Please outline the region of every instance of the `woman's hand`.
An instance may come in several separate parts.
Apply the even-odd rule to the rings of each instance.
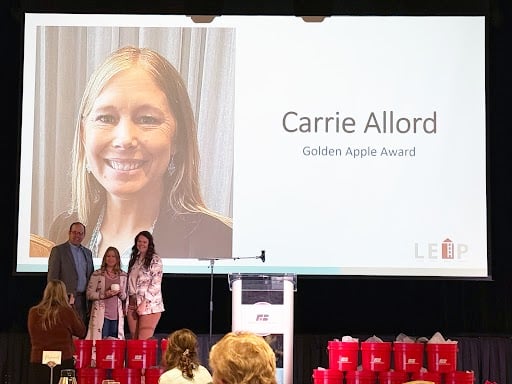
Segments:
[[[138,315],[140,315],[144,314],[145,311],[147,306],[147,301],[144,299],[138,306],[136,311]]]
[[[119,290],[115,290],[109,289],[105,291],[105,298],[108,298],[118,295],[120,291]]]
[[[126,314],[128,314],[130,312],[134,314],[135,314],[137,309],[136,298],[135,296],[129,296],[128,301],[126,307]]]

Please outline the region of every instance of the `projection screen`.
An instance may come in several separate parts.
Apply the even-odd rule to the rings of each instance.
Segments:
[[[179,72],[189,95],[197,129],[199,186],[206,208],[229,223],[231,247],[228,253],[217,248],[215,233],[209,232],[208,252],[170,255],[167,237],[174,238],[173,229],[160,222],[158,235],[154,232],[156,249],[163,259],[165,273],[192,274],[226,273],[292,273],[316,276],[359,276],[488,278],[487,157],[485,51],[485,16],[331,16],[317,23],[290,16],[221,16],[208,23],[196,23],[187,16],[151,15],[86,15],[26,13],[17,263],[16,272],[46,272],[50,246],[63,240],[50,234],[55,218],[71,209],[74,188],[72,160],[80,100],[92,73],[111,52],[123,46],[150,48],[165,57]],[[107,218],[102,214],[86,223],[88,235],[97,237],[82,244],[98,250],[94,266],[99,267],[102,255],[98,237]],[[125,269],[131,244],[102,237],[103,244],[119,247]],[[188,148],[176,148],[177,153],[185,153]]]

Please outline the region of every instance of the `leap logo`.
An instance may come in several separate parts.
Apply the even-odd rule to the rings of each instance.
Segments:
[[[267,314],[257,314],[256,317],[256,321],[259,321],[264,322],[269,320],[269,315]]]
[[[465,255],[468,251],[468,245],[463,243],[455,243],[449,238],[447,238],[440,243],[430,243],[423,245],[416,243],[414,245],[414,257],[417,259],[425,259],[434,260],[438,259],[445,260],[461,260],[465,258]]]

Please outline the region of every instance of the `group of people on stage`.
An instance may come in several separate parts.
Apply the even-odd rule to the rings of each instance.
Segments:
[[[60,280],[64,283],[72,305],[84,324],[88,326],[86,338],[95,340],[110,337],[124,339],[124,320],[125,314],[131,339],[147,339],[152,337],[164,307],[161,288],[163,270],[161,258],[156,252],[153,236],[149,231],[141,231],[135,237],[127,272],[122,269],[120,254],[116,247],[111,246],[106,249],[99,269],[94,270],[92,255],[90,250],[81,244],[87,228],[81,222],[74,222],[69,229],[69,240],[54,247],[49,255],[47,281]]]
[[[116,247],[111,246],[106,249],[99,269],[94,270],[92,251],[81,244],[86,232],[86,226],[80,222],[73,222],[69,228],[68,241],[53,247],[48,260],[47,284],[41,302],[29,309],[28,328],[31,339],[31,361],[33,380],[39,379],[46,368],[41,366],[42,351],[47,350],[57,350],[62,352],[62,362],[58,370],[73,367],[73,338],[84,338],[94,340],[109,338],[124,339],[125,317],[127,321],[131,338],[144,340],[152,337],[164,309],[161,287],[163,268],[161,258],[156,252],[153,236],[149,231],[141,231],[135,237],[127,272],[122,269],[120,254]]]
[[[161,289],[162,273],[162,262],[156,251],[152,234],[146,230],[136,234],[127,272],[122,270],[119,251],[113,245],[106,249],[100,268],[94,271],[92,256],[89,249],[81,245],[86,229],[82,223],[76,222],[69,227],[69,241],[53,247],[48,262],[47,284],[40,302],[29,309],[28,326],[31,342],[30,370],[29,375],[31,383],[48,383],[48,367],[42,364],[42,351],[61,351],[61,362],[55,371],[54,382],[57,383],[59,370],[73,368],[74,338],[83,338],[95,340],[109,338],[124,339],[124,318],[126,317],[131,338],[144,340],[152,337],[164,308]],[[211,371],[199,362],[197,335],[192,331],[184,328],[170,333],[162,362],[166,370],[159,379],[160,384],[196,383],[201,384],[276,384],[276,359],[273,350],[263,337],[249,332],[230,332],[212,347],[209,354],[209,363]]]

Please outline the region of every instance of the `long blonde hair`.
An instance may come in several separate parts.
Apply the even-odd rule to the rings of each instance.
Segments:
[[[82,97],[75,129],[75,134],[72,155],[72,201],[71,212],[76,212],[80,221],[87,225],[90,214],[94,206],[104,204],[106,192],[93,175],[86,170],[86,160],[83,133],[83,120],[87,118],[95,101],[105,86],[114,76],[123,71],[135,67],[144,69],[165,94],[169,104],[170,109],[176,120],[175,152],[170,161],[174,169],[173,173],[168,173],[164,182],[168,205],[174,213],[201,212],[206,213],[216,217],[228,225],[232,226],[232,220],[208,209],[205,204],[201,192],[199,180],[199,153],[197,137],[197,129],[191,102],[185,85],[181,76],[174,66],[165,58],[151,49],[126,46],[111,53],[107,58],[92,74]]]
[[[63,308],[71,308],[68,301],[68,298],[65,284],[60,280],[49,280],[45,288],[42,299],[35,307],[38,313],[41,317],[42,325],[42,329],[46,331],[52,328],[56,325],[59,315],[60,310]]]

